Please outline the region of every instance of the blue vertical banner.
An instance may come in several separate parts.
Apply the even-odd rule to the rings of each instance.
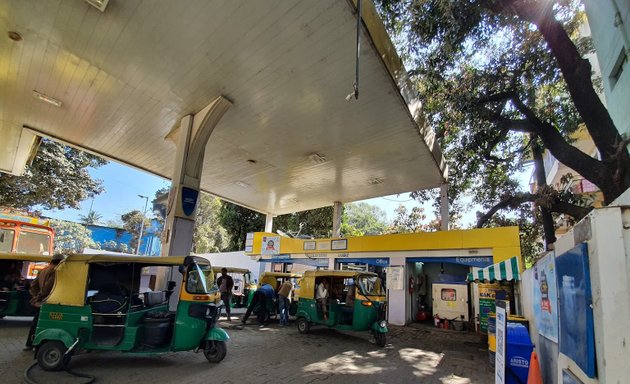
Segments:
[[[592,305],[592,298],[590,280],[590,273],[588,261],[588,249],[586,243],[582,243],[556,258],[557,280],[560,303],[559,307],[560,329],[560,335],[559,348],[561,352],[572,359],[591,378],[595,378],[595,358],[594,325]]]
[[[545,337],[554,342],[558,343],[558,298],[557,293],[556,274],[554,253],[551,252],[537,262],[534,267],[533,302],[536,326],[540,334]]]
[[[195,209],[199,192],[198,190],[192,188],[186,187],[182,187],[181,200],[182,205],[182,209],[185,215],[188,216],[192,215]]]

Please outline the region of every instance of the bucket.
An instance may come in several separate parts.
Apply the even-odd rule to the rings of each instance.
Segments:
[[[464,329],[464,322],[459,320],[456,320],[452,322],[454,330],[459,331],[463,331]]]

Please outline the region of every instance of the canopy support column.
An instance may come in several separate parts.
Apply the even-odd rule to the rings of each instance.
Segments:
[[[334,202],[333,209],[333,221],[332,238],[337,238],[341,237],[341,221],[343,208],[343,204],[342,203],[337,201],[338,202]]]
[[[265,225],[264,232],[271,233],[272,233],[273,223],[273,217],[274,217],[271,213],[267,213],[265,219]]]
[[[176,132],[169,133],[169,137],[176,136],[177,153],[175,160],[172,182],[168,200],[167,213],[163,238],[162,256],[172,255],[183,256],[190,254],[192,247],[193,231],[202,170],[206,145],[214,129],[232,103],[223,96],[218,96],[201,111],[193,115],[188,115],[183,117]],[[167,276],[157,276],[156,287],[163,289],[166,285]]]
[[[448,184],[445,183],[440,186],[440,205],[441,227],[441,231],[449,231],[449,213],[448,190]]]

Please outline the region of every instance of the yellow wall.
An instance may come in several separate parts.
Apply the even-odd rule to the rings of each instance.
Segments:
[[[401,234],[397,234],[374,236],[350,237],[346,238],[348,246],[346,250],[330,250],[331,239],[319,239],[309,240],[286,238],[273,233],[255,232],[251,252],[245,253],[252,256],[261,255],[262,243],[262,237],[267,236],[280,237],[280,254],[303,254],[346,253],[350,254],[360,252],[381,252],[466,249],[492,249],[494,264],[516,256],[521,257],[519,227],[488,228]],[[316,241],[316,250],[304,250],[304,242]],[[321,249],[322,245],[327,246],[328,249]],[[522,258],[520,265],[524,265]]]

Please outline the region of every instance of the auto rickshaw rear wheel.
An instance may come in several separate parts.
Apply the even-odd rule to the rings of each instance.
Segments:
[[[386,333],[376,332],[375,330],[374,335],[375,339],[375,343],[380,347],[384,347],[386,344]]]
[[[301,317],[296,320],[297,327],[299,332],[305,334],[309,332],[310,330],[310,324],[305,317]]]
[[[227,351],[227,347],[225,341],[219,341],[213,340],[215,341],[209,341],[206,349],[204,349],[204,355],[209,362],[213,363],[217,363],[221,361],[225,358]]]
[[[70,356],[65,354],[67,350],[66,346],[61,341],[46,341],[38,348],[36,357],[41,368],[47,371],[57,371],[63,369],[63,366],[69,364]]]

